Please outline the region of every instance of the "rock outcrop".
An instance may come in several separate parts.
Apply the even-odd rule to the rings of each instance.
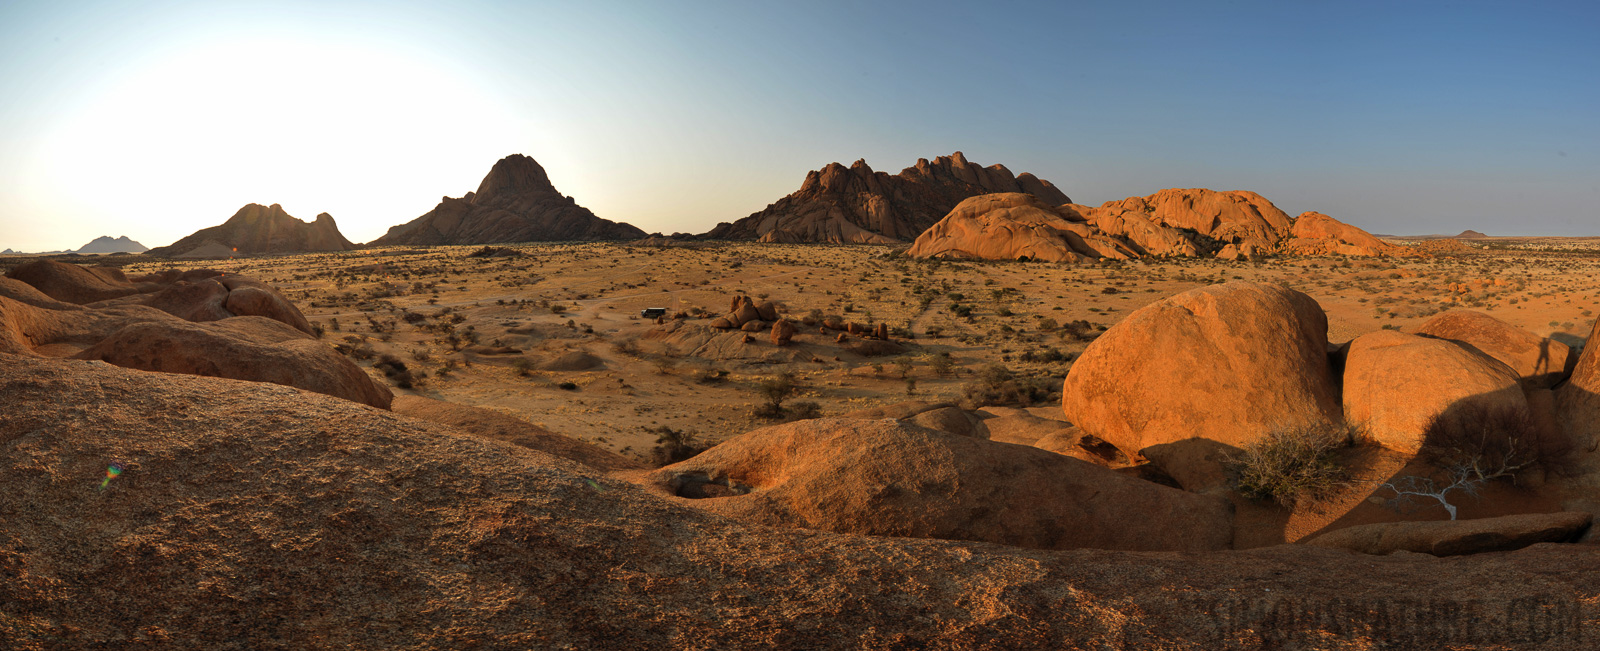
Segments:
[[[137,253],[146,252],[148,248],[124,235],[114,238],[103,236],[97,238],[79,248],[76,252],[88,254],[127,253]]]
[[[655,471],[646,481],[663,494],[694,498],[683,503],[751,524],[871,535],[984,541],[1039,549],[1213,550],[1231,545],[1231,510],[1225,502],[1126,477],[1094,465],[1041,450],[928,429],[900,421],[823,418],[764,428],[736,437],[690,459]]]
[[[274,385],[135,372],[98,363],[0,356],[0,518],[0,599],[7,645],[22,649],[151,646],[174,649],[277,648],[971,648],[1156,648],[1178,651],[1227,648],[1369,648],[1375,646],[1588,649],[1600,573],[1573,570],[1600,564],[1600,546],[1543,544],[1516,551],[1440,560],[1426,557],[1354,557],[1346,551],[1298,545],[1216,553],[1126,553],[1097,550],[1044,551],[970,542],[861,536],[749,526],[654,496],[583,466],[509,443],[462,436],[456,429]],[[123,471],[97,491],[112,461]]]
[[[1368,257],[1403,253],[1403,248],[1382,241],[1363,230],[1338,221],[1326,215],[1315,212],[1305,212],[1295,219],[1289,239],[1277,243],[1278,252],[1302,255],[1342,255]]]
[[[1051,183],[1026,173],[1016,177],[1001,164],[984,167],[968,162],[960,151],[949,156],[918,160],[916,165],[893,175],[873,171],[863,159],[847,167],[836,162],[808,174],[800,189],[761,211],[732,223],[722,223],[700,238],[726,240],[754,240],[779,243],[811,242],[884,244],[911,241],[968,197],[1000,192],[1031,194],[1050,206],[1067,203],[1071,200]]]
[[[1063,386],[1063,415],[1086,432],[1115,446],[1131,457],[1146,447],[1198,436],[1242,448],[1274,428],[1310,426],[1341,422],[1339,390],[1327,357],[1327,319],[1317,302],[1305,294],[1276,285],[1247,282],[1233,282],[1191,290],[1138,309],[1092,342],[1070,369]]]
[[[221,225],[202,229],[168,246],[147,250],[144,255],[155,257],[223,257],[231,255],[248,255],[350,250],[356,247],[343,237],[331,216],[326,213],[319,214],[313,222],[305,222],[288,215],[279,204],[264,206],[249,203]]]
[[[1370,256],[1404,254],[1406,249],[1382,242],[1364,231],[1313,211],[1292,219],[1259,194],[1239,191],[1221,192],[1203,189],[1168,189],[1152,195],[1108,202],[1096,208],[1074,204],[1048,206],[1033,198],[999,194],[969,198],[918,237],[907,254],[916,257],[961,257],[985,259],[1033,259],[1070,262],[1095,258],[1206,257],[1241,259],[1257,254],[1338,255]]]
[[[1373,440],[1395,451],[1414,452],[1422,447],[1424,431],[1431,420],[1448,409],[1460,409],[1471,403],[1487,409],[1529,409],[1515,369],[1477,350],[1452,342],[1382,329],[1356,338],[1350,343],[1346,358],[1343,385],[1344,419],[1362,426]]]
[[[1091,258],[1127,259],[1139,255],[1121,242],[1098,233],[1081,219],[1070,221],[1077,214],[1054,208],[1032,195],[1019,193],[985,194],[964,200],[942,219],[917,237],[907,253],[910,257],[1003,260],[1033,260],[1051,262],[1076,262]]]
[[[368,244],[374,246],[411,245],[450,245],[542,241],[636,240],[645,237],[645,232],[631,225],[602,219],[555,189],[543,168],[532,158],[515,153],[497,162],[475,192],[470,192],[461,198],[444,197],[433,210],[409,222],[390,228],[386,234]]]
[[[1439,314],[1423,324],[1416,330],[1416,334],[1467,344],[1511,367],[1522,377],[1525,386],[1540,388],[1552,387],[1566,378],[1578,360],[1566,344],[1545,337],[1541,337],[1482,312],[1472,310],[1458,309]]]
[[[250,278],[212,270],[168,271],[128,280],[119,269],[80,266],[38,260],[12,270],[14,275],[0,281],[0,352],[24,356],[90,359],[147,371],[221,377],[297,387],[387,409],[393,396],[388,388],[313,336],[313,328],[296,307],[270,286]]]

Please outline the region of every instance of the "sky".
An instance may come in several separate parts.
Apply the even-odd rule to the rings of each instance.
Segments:
[[[1600,4],[1589,2],[887,2],[270,2],[192,1],[96,2],[0,0],[0,248],[34,251],[73,249],[100,235],[126,235],[154,248],[224,221],[246,203],[279,204],[301,220],[330,212],[348,239],[363,243],[475,188],[496,160],[516,152],[533,156],[558,189],[602,217],[656,232],[702,232],[757,211],[798,188],[808,170],[861,159],[887,173],[960,150],[973,162],[1035,173],[1089,206],[1175,186],[1257,191],[1291,214],[1315,210],[1378,233],[1399,234],[1600,235]]]

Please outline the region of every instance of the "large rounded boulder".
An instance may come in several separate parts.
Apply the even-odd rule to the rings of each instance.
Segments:
[[[1482,312],[1470,310],[1452,310],[1434,317],[1418,328],[1416,334],[1449,340],[1469,345],[1481,352],[1508,365],[1520,375],[1527,386],[1541,388],[1553,386],[1565,378],[1578,359],[1568,346],[1546,337],[1541,337]]]
[[[1362,426],[1370,437],[1386,447],[1403,452],[1415,452],[1421,447],[1426,427],[1433,418],[1451,409],[1461,409],[1473,404],[1488,410],[1529,409],[1516,370],[1478,350],[1452,342],[1382,329],[1353,339],[1346,357],[1343,390],[1345,420]]]
[[[689,460],[660,469],[646,477],[646,486],[687,499],[685,503],[750,524],[872,535],[981,541],[1043,549],[1090,548],[1153,551],[1221,550],[1231,544],[1231,509],[1225,501],[1182,491],[1122,475],[1082,461],[1037,449],[951,434],[892,420],[816,419],[760,429],[725,442]]]
[[[1327,356],[1327,320],[1320,306],[1308,295],[1277,285],[1246,282],[1234,282],[1191,290],[1138,309],[1090,344],[1065,378],[1062,409],[1068,421],[1131,455],[1149,446],[1197,437],[1243,447],[1274,429],[1338,422],[1341,418],[1338,389]]]
[[[1592,453],[1600,442],[1600,322],[1597,322],[1568,380],[1555,390],[1556,413],[1572,440],[1583,450],[1590,451],[1590,462],[1592,466],[1600,456]]]

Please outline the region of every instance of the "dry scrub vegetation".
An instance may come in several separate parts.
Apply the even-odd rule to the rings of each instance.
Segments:
[[[1183,259],[1071,266],[1036,262],[956,262],[906,259],[887,247],[721,243],[673,247],[558,243],[480,247],[401,248],[198,262],[264,279],[296,301],[329,341],[402,392],[495,409],[642,459],[651,457],[660,427],[696,432],[700,440],[714,443],[765,424],[815,415],[834,415],[911,398],[958,403],[968,407],[1017,406],[1058,418],[1060,381],[1093,338],[1140,306],[1191,288],[1235,280],[1273,281],[1309,293],[1328,311],[1332,342],[1381,328],[1411,328],[1442,310],[1471,306],[1541,335],[1580,337],[1594,317],[1574,305],[1600,296],[1590,281],[1600,258],[1573,250],[1473,249],[1424,259],[1284,258],[1243,262]],[[798,331],[783,357],[760,331],[748,347],[696,347],[652,332],[657,324],[639,317],[640,310],[659,306],[695,325],[725,312],[736,295],[774,302]],[[852,335],[842,344],[827,326],[887,324],[893,345]],[[148,262],[126,257],[129,274],[197,263]],[[793,390],[777,391],[786,377]]]

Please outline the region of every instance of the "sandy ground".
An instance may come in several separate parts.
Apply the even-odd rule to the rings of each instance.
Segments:
[[[887,247],[720,243],[699,247],[639,247],[612,243],[515,245],[515,257],[468,257],[477,247],[403,248],[226,260],[133,263],[126,268],[130,275],[170,266],[208,266],[261,277],[291,296],[331,342],[397,356],[421,379],[410,393],[497,410],[641,458],[656,441],[649,428],[665,426],[717,442],[771,422],[752,415],[759,381],[792,371],[806,387],[794,401],[815,401],[825,416],[914,398],[958,401],[976,373],[992,363],[1058,383],[1071,366],[1069,361],[1027,361],[1052,349],[1071,358],[1087,345],[1055,326],[1081,320],[1106,328],[1147,303],[1196,287],[1233,280],[1277,282],[1312,295],[1330,315],[1330,341],[1337,343],[1386,326],[1410,331],[1439,311],[1460,307],[1479,309],[1533,332],[1579,342],[1592,324],[1600,290],[1592,281],[1600,265],[1600,239],[1493,238],[1451,255],[1386,259],[1284,258],[1255,263],[1187,260],[1081,265],[917,261],[894,257]],[[650,336],[655,324],[638,316],[648,306],[720,316],[739,293],[777,302],[791,319],[821,313],[863,323],[885,322],[914,334],[903,354],[868,358],[848,351],[814,327],[803,327],[790,350],[813,361],[772,361],[768,332],[755,333],[745,358],[695,358]],[[590,370],[536,370],[574,350],[588,352],[601,362]],[[471,353],[474,345],[515,347],[516,354]],[[948,352],[955,364],[942,376],[929,363]],[[953,314],[953,304],[971,308],[969,318]]]

